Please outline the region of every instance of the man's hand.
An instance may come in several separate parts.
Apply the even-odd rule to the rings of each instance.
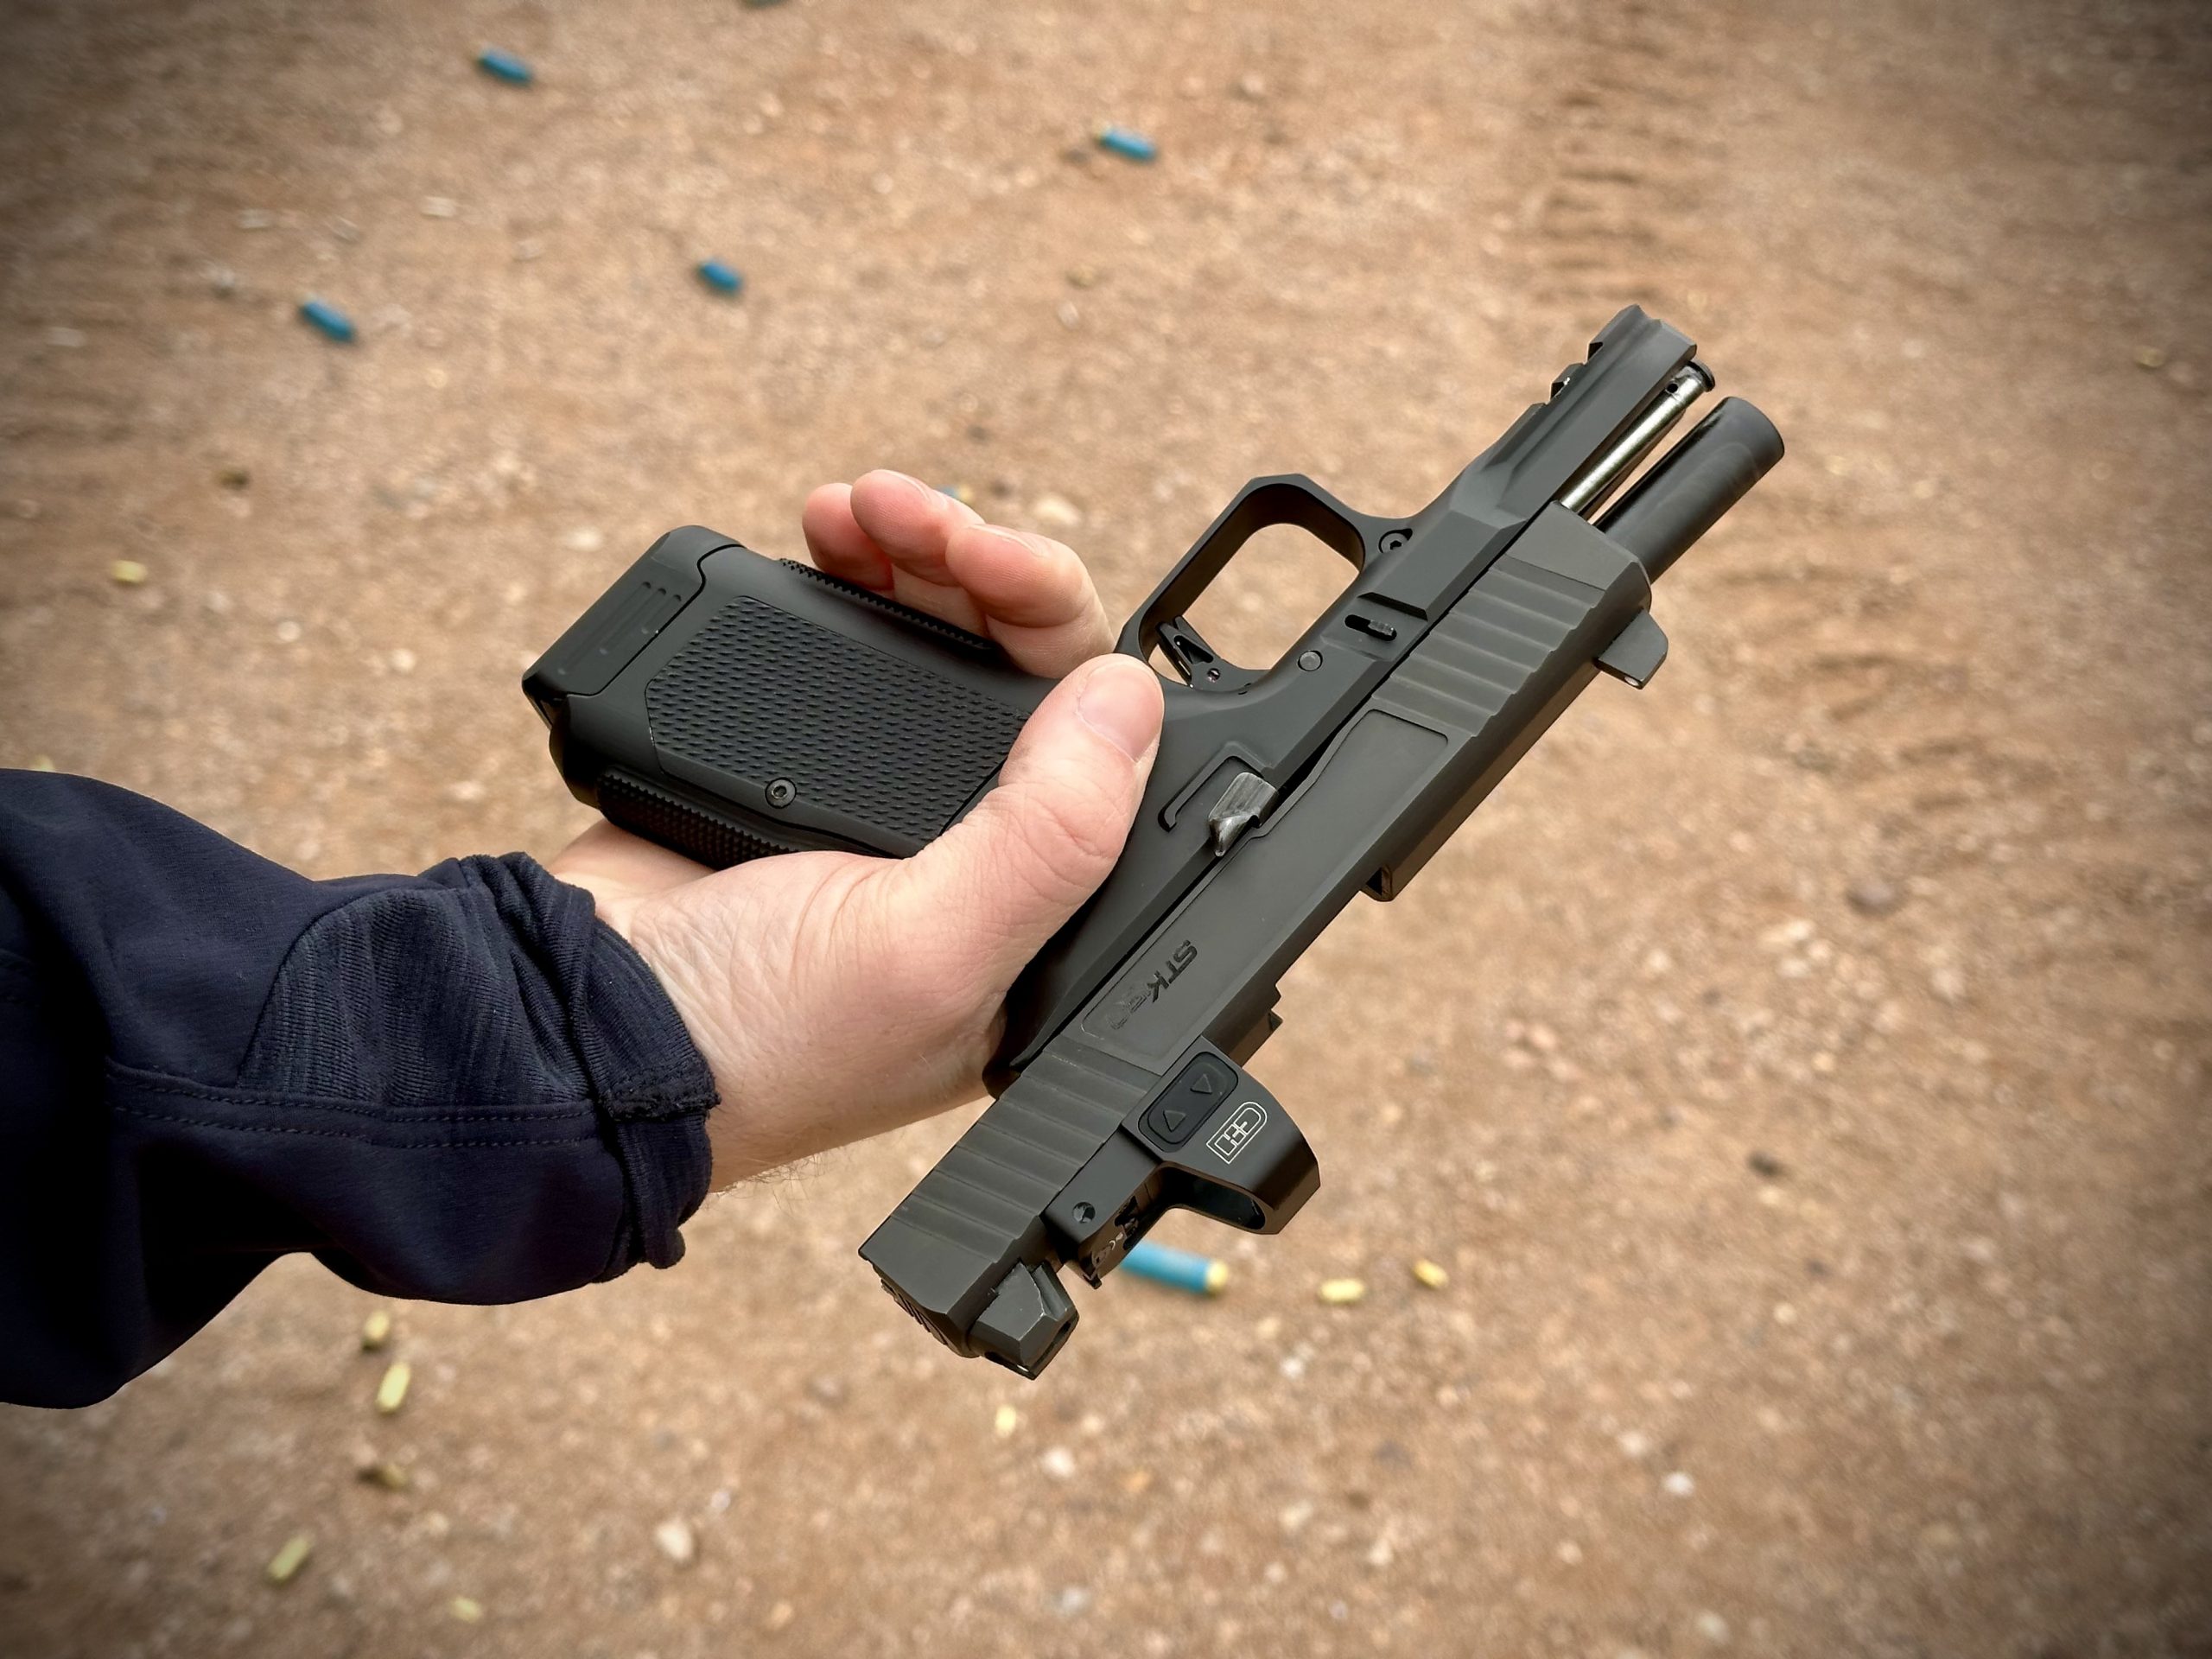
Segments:
[[[984,524],[969,508],[901,474],[880,472],[815,491],[804,508],[804,535],[817,567],[996,641],[1030,673],[1064,677],[1025,726],[995,788],[960,823],[908,860],[810,851],[714,872],[603,823],[588,830],[549,866],[556,876],[592,891],[601,916],[625,936],[657,973],[713,1071],[724,1103],[709,1117],[716,1187],[971,1099],[1002,1024],[1001,1002],[1019,971],[1103,880],[1120,853],[1154,760],[1163,706],[1157,677],[1141,662],[1116,655],[1096,589],[1075,554],[1056,541]]]

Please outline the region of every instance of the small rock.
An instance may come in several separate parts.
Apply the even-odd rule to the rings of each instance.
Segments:
[[[473,1598],[466,1596],[455,1596],[449,1603],[449,1611],[455,1619],[465,1624],[475,1624],[480,1622],[486,1611],[481,1603]]]
[[[149,578],[149,572],[146,565],[136,560],[118,559],[111,563],[109,574],[115,583],[125,586],[137,586],[144,584]]]
[[[45,338],[47,345],[63,349],[80,349],[86,344],[88,336],[81,330],[73,327],[58,326],[50,327],[46,331]]]
[[[1563,1541],[1557,1546],[1556,1554],[1559,1560],[1564,1564],[1569,1566],[1579,1565],[1584,1558],[1583,1552],[1579,1544],[1571,1540]]]
[[[217,481],[225,489],[241,492],[249,488],[251,481],[251,473],[245,466],[234,464],[224,467],[217,473]]]
[[[1237,95],[1247,101],[1256,102],[1263,100],[1267,91],[1264,77],[1255,72],[1248,72],[1239,77],[1234,86]]]
[[[1771,1180],[1782,1179],[1787,1173],[1787,1167],[1782,1160],[1771,1154],[1762,1150],[1754,1150],[1746,1156],[1747,1166],[1756,1174],[1763,1179]]]
[[[1688,1497],[1694,1493],[1695,1486],[1693,1478],[1685,1471],[1677,1470],[1669,1473],[1662,1479],[1661,1487],[1669,1496],[1680,1498]]]
[[[240,229],[249,231],[261,231],[272,227],[276,223],[276,215],[268,210],[247,209],[238,213],[237,222]]]
[[[1726,1620],[1716,1612],[1708,1610],[1700,1611],[1695,1617],[1694,1626],[1699,1635],[1708,1643],[1716,1646],[1726,1645],[1730,1638],[1730,1629]]]
[[[1088,1610],[1092,1604],[1093,1597],[1090,1590],[1078,1586],[1071,1586],[1063,1589],[1055,1599],[1054,1611],[1064,1618],[1077,1616]]]
[[[1030,506],[1031,516],[1042,524],[1052,529],[1071,530],[1080,527],[1084,521],[1084,514],[1074,504],[1058,494],[1048,493],[1039,497]]]
[[[764,1620],[765,1628],[771,1631],[780,1631],[791,1624],[796,1615],[794,1605],[787,1600],[779,1600],[772,1607]]]
[[[388,653],[387,662],[393,671],[404,674],[411,673],[417,665],[417,656],[410,648],[397,647]]]
[[[653,1540],[662,1554],[678,1567],[686,1567],[692,1564],[696,1555],[696,1541],[691,1527],[681,1517],[673,1517],[664,1521],[654,1529]]]
[[[1323,1281],[1318,1288],[1319,1298],[1325,1304],[1331,1306],[1348,1306],[1360,1302],[1367,1293],[1363,1281],[1355,1278],[1338,1278]]]
[[[1625,1456],[1639,1460],[1649,1454],[1654,1446],[1649,1437],[1639,1431],[1630,1430],[1624,1433],[1618,1437],[1617,1443]]]
[[[1847,899],[1853,908],[1866,915],[1883,916],[1891,913],[1901,904],[1902,896],[1897,888],[1886,881],[1873,877],[1853,884],[1847,891]]]
[[[288,644],[296,643],[302,638],[302,629],[301,623],[296,620],[287,619],[278,622],[275,630],[276,638],[280,643]]]
[[[810,1378],[807,1385],[810,1395],[817,1402],[825,1405],[835,1406],[842,1403],[845,1397],[844,1386],[837,1377],[824,1374]]]
[[[1140,1496],[1153,1484],[1154,1476],[1148,1469],[1138,1468],[1131,1471],[1123,1476],[1121,1483],[1123,1491],[1131,1496]]]
[[[594,526],[584,525],[573,528],[562,536],[562,546],[568,550],[587,554],[597,552],[604,547],[607,539],[602,531]]]
[[[1096,286],[1101,276],[1096,268],[1087,264],[1081,264],[1069,270],[1066,274],[1066,281],[1073,287],[1083,289],[1088,289]]]
[[[435,219],[452,219],[458,218],[460,208],[458,202],[453,199],[438,196],[429,196],[422,199],[419,207],[423,216]]]
[[[2164,366],[2168,360],[2166,353],[2158,347],[2145,346],[2138,349],[2134,354],[2134,361],[2143,369],[2155,371]]]
[[[1389,1537],[1385,1535],[1377,1537],[1366,1553],[1365,1560],[1370,1567],[1379,1570],[1389,1567],[1395,1558],[1395,1549]]]
[[[1430,1289],[1442,1289],[1448,1284],[1449,1277],[1447,1271],[1441,1265],[1425,1258],[1415,1260],[1411,1268],[1412,1274],[1419,1283]]]
[[[1001,1440],[1010,1438],[1019,1427],[1020,1415],[1016,1408],[1009,1403],[1003,1403],[997,1407],[994,1415],[994,1433]]]
[[[1944,963],[1932,969],[1929,977],[1930,988],[1940,1000],[1948,1005],[1955,1006],[1963,1001],[1966,995],[1966,981],[1963,974],[1955,964]]]
[[[1073,1453],[1067,1447],[1056,1446],[1047,1449],[1040,1457],[1039,1463],[1044,1472],[1053,1478],[1064,1480],[1071,1478],[1077,1473],[1077,1463]]]

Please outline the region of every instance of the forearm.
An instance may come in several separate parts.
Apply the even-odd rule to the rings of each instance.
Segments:
[[[680,1255],[678,1228],[705,1192],[710,1077],[653,976],[575,889],[518,855],[446,864],[422,875],[311,883],[149,802],[83,780],[4,773],[0,789],[0,1060],[11,1081],[0,1103],[0,1396],[63,1404],[99,1397],[176,1345],[279,1253],[309,1249],[350,1280],[393,1294],[469,1301],[522,1300]]]

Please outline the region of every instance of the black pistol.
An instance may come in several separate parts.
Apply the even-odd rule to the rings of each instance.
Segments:
[[[1661,666],[1668,642],[1649,612],[1653,582],[1782,457],[1779,434],[1751,404],[1726,398],[1609,507],[1618,487],[1714,383],[1685,335],[1631,306],[1430,505],[1404,518],[1358,513],[1300,474],[1249,482],[1125,626],[1116,649],[1171,666],[1159,755],[1127,847],[1100,891],[1031,963],[1009,997],[1005,1038],[986,1077],[995,1099],[861,1248],[888,1291],[947,1347],[1035,1376],[1065,1342],[1078,1317],[1058,1273],[1067,1265],[1096,1286],[1166,1211],[1184,1206],[1253,1232],[1278,1231],[1318,1187],[1316,1157],[1280,1103],[1243,1068],[1276,1025],[1277,980],[1356,892],[1392,899],[1599,671],[1641,688]],[[762,558],[726,536],[693,526],[664,534],[536,664],[524,682],[569,790],[614,823],[715,867],[805,848],[905,855],[942,833],[982,797],[1048,683],[1014,669],[991,643],[797,563]],[[1348,562],[1349,585],[1275,664],[1249,668],[1224,659],[1184,619],[1247,537],[1279,523],[1301,526]]]

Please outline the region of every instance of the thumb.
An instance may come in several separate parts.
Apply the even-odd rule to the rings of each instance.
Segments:
[[[1103,880],[1119,855],[1141,798],[1157,747],[1164,703],[1157,675],[1136,658],[1109,654],[1088,662],[1065,678],[1033,712],[1007,758],[998,783],[958,824],[896,868],[887,906],[895,937],[919,944],[947,981],[1001,995],[1025,965]]]

